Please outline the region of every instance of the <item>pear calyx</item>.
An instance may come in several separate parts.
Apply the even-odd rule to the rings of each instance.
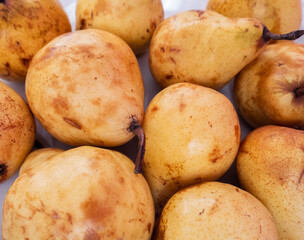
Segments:
[[[5,164],[0,164],[0,176],[1,176],[5,174],[7,169],[7,165]]]
[[[298,88],[294,89],[294,91],[293,91],[295,95],[295,98],[298,98],[304,96],[304,87],[296,87]]]
[[[129,130],[130,131],[137,135],[138,139],[138,149],[137,156],[135,162],[135,166],[134,173],[137,174],[142,173],[143,165],[142,167],[145,150],[145,136],[144,132],[142,128],[137,120],[133,119],[130,125]]]
[[[295,40],[299,38],[303,35],[304,35],[304,30],[299,30],[284,34],[279,34],[271,33],[267,27],[265,26],[264,25],[263,32],[263,38],[265,41],[266,42],[270,41],[271,39],[274,40]]]

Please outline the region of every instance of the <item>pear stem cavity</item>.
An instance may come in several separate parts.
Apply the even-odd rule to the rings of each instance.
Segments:
[[[294,92],[296,98],[304,96],[304,87],[299,87],[295,89]]]
[[[263,32],[263,37],[267,43],[270,39],[275,40],[295,40],[299,38],[303,35],[304,35],[304,30],[299,30],[284,34],[275,34],[270,32],[267,27],[264,27]]]
[[[129,130],[135,134],[138,138],[138,151],[135,163],[135,167],[134,171],[136,175],[137,174],[142,173],[144,153],[145,153],[145,136],[144,132],[142,128],[136,120],[133,120],[130,125]]]

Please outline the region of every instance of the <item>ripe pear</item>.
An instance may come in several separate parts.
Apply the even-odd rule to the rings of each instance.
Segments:
[[[237,153],[240,142],[240,127],[238,117],[232,104],[224,95],[212,89],[189,83],[179,83],[164,89],[153,98],[146,111],[143,126],[146,137],[146,150],[144,158],[143,171],[151,190],[154,200],[157,213],[159,212],[171,196],[180,189],[192,184],[203,181],[219,179],[229,168],[234,160]]]
[[[38,0],[34,1],[14,0],[2,0],[0,3],[0,77],[7,80],[24,81],[27,71],[32,59],[38,50],[55,37],[72,30],[67,16],[59,0]]]
[[[155,1],[147,0],[93,0],[89,1],[85,0],[78,0],[76,10],[76,29],[82,29],[95,28],[111,32],[126,41],[136,54],[142,54],[148,47],[152,36],[156,28],[164,18],[164,12],[161,0],[153,0]]]
[[[166,87],[172,84],[180,82],[190,82],[219,90],[226,84],[244,67],[259,55],[263,50],[270,39],[294,39],[300,36],[304,31],[299,31],[284,35],[276,35],[271,33],[259,20],[242,18],[232,19],[212,11],[205,11],[194,10],[190,11],[182,12],[168,18],[159,25],[154,34],[151,41],[149,60],[149,66],[154,77],[161,86]]]
[[[6,240],[25,239],[113,239],[136,240],[150,240],[154,222],[154,214],[153,200],[147,183],[142,175],[133,173],[134,164],[131,160],[119,152],[93,147],[84,146],[72,149],[56,155],[49,161],[45,161],[21,174],[11,186],[5,198],[3,207],[2,238]]]
[[[26,103],[19,94],[2,82],[0,80],[0,183],[11,177],[18,169],[34,145],[35,137],[35,122],[33,116]]]
[[[298,240],[303,239],[304,231],[304,207],[303,203],[304,195],[304,137],[303,131],[285,127],[268,125],[257,129],[250,133],[242,142],[236,161],[237,171],[241,185],[261,201],[266,206],[273,216],[278,229],[280,239]]]
[[[190,187],[180,191],[173,196],[166,205],[161,215],[159,225],[156,236],[156,240],[194,240],[201,239],[208,240],[231,239],[254,240],[279,240],[275,224],[271,215],[267,209],[263,205],[263,204],[250,194],[237,187],[231,185],[218,182],[206,182],[190,186]]]
[[[26,80],[26,94],[30,108],[43,127],[54,137],[67,144],[75,146],[84,145],[107,146],[117,146],[125,143],[131,139],[142,121],[143,116],[144,88],[141,74],[137,60],[130,47],[122,40],[113,34],[101,30],[89,29],[61,35],[49,43],[36,54],[29,69]]]
[[[301,27],[302,13],[302,9],[301,0],[257,0],[253,1],[243,0],[209,0],[208,2],[207,9],[210,10],[215,11],[225,16],[232,18],[254,18],[259,20],[265,24],[270,31],[278,34],[282,34],[288,32],[295,31]]]
[[[304,45],[292,42],[283,42],[268,45],[260,56],[242,70],[235,79],[234,92],[235,101],[238,106],[240,113],[249,124],[254,127],[258,127],[264,125],[279,125],[293,127],[304,128],[304,81],[303,77],[304,73],[303,65],[304,59]]]
[[[41,148],[43,149],[38,149],[30,153],[26,158],[22,164],[19,171],[19,175],[23,174],[26,171],[33,168],[34,167],[45,161],[46,161],[53,157],[62,152],[64,152],[64,150],[56,148]]]

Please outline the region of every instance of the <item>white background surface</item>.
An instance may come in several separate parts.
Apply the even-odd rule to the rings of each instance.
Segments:
[[[145,109],[151,100],[161,89],[154,80],[150,72],[148,65],[148,54],[147,52],[143,55],[137,58],[140,65],[145,87]],[[166,18],[178,12],[193,9],[206,9],[207,0],[162,0],[165,11],[165,18]],[[43,143],[44,147],[57,147],[67,149],[71,147],[61,143],[52,137],[43,129],[39,123],[37,123],[37,138]],[[134,160],[136,155],[137,147],[137,140],[135,139],[120,147],[112,148],[125,154]],[[2,207],[5,196],[10,186],[19,174],[15,174],[15,176],[0,185],[0,237],[1,235],[2,211]],[[60,0],[69,17],[74,31],[75,28],[75,16],[76,0]],[[228,182],[236,185],[238,184],[235,173],[234,164],[230,169],[219,181]],[[6,81],[0,79],[2,81],[14,89],[25,99],[24,88],[24,83],[14,83]],[[232,81],[220,91],[225,95],[233,102],[232,95],[232,91],[233,81]],[[240,118],[242,138],[249,133],[252,129]],[[298,42],[304,43],[304,36]],[[304,25],[302,19],[302,30]],[[301,1],[304,7],[304,0]]]

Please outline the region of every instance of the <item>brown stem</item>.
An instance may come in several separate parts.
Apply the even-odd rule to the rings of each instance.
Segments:
[[[135,163],[135,167],[134,171],[136,175],[137,174],[142,173],[143,157],[144,159],[145,149],[145,136],[144,132],[142,128],[136,120],[133,120],[130,125],[129,130],[138,136],[138,151]]]
[[[299,30],[284,34],[275,34],[270,32],[267,27],[264,27],[263,32],[263,37],[267,43],[270,39],[277,40],[295,40],[299,38],[303,35],[304,35],[304,30]]]
[[[296,98],[303,96],[304,96],[304,87],[299,87],[297,88],[293,91],[295,95]]]

